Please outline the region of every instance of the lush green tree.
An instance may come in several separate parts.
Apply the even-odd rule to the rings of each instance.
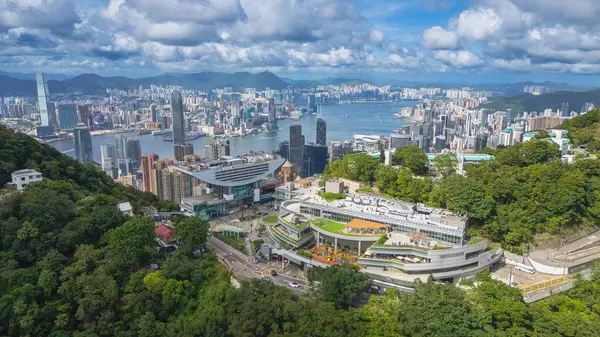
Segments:
[[[197,248],[203,247],[206,242],[208,232],[210,228],[208,222],[198,217],[185,217],[175,223],[175,234],[177,238],[182,243],[182,247],[186,252],[190,253]]]
[[[335,178],[345,178],[358,181],[367,182],[373,182],[375,179],[375,174],[379,165],[378,159],[363,153],[347,154],[341,159],[335,160],[334,162],[327,164],[324,174],[324,179]]]
[[[382,165],[377,168],[376,174],[376,180],[375,185],[381,193],[386,193],[384,194],[392,195],[396,189],[396,182],[398,178],[398,169],[394,168],[395,167]]]
[[[403,306],[397,290],[392,288],[387,290],[383,296],[375,296],[371,297],[367,305],[360,308],[360,314],[359,330],[362,336],[371,337],[398,337],[403,335],[402,328],[398,318],[399,313],[403,310]]]
[[[428,159],[426,155],[423,150],[416,146],[411,144],[398,148],[394,154],[394,161],[400,164],[409,168],[413,174],[418,175],[422,175],[428,172]]]
[[[476,220],[486,220],[490,215],[494,206],[494,201],[490,196],[486,194],[485,187],[481,182],[461,176],[456,176],[443,181],[442,186],[447,190],[446,197],[446,203],[448,208],[463,213]]]
[[[539,140],[544,139],[550,138],[550,134],[545,130],[538,130],[540,131],[535,131],[535,135],[534,138]]]
[[[453,154],[441,154],[435,157],[433,161],[433,164],[437,171],[445,178],[451,176],[455,174],[458,166],[458,162],[456,158]]]
[[[401,300],[403,308],[408,308],[399,312],[400,322],[403,328],[403,333],[409,336],[421,337],[430,336],[470,336],[476,330],[473,309],[466,299],[464,291],[452,285],[442,285],[429,280],[428,282],[416,285],[414,293],[402,296]]]
[[[482,282],[478,282],[477,286],[468,293],[467,297],[474,307],[474,314],[477,318],[475,322],[478,328],[482,329],[491,335],[527,336],[530,329],[531,316],[528,307],[524,302],[520,290],[498,281],[492,280],[488,277]]]
[[[154,224],[152,219],[147,217],[142,217],[136,216],[127,221],[124,225],[111,230],[106,235],[108,258],[117,265],[131,268],[133,266],[137,267],[144,262],[152,255],[153,251],[152,245],[154,241]]]
[[[429,194],[432,189],[432,183],[429,177],[422,178],[418,177],[414,178],[409,170],[405,168],[401,168],[398,172],[398,177],[395,185],[396,189],[391,193],[397,198],[415,203],[427,201]]]
[[[362,292],[369,282],[362,273],[359,273],[357,267],[353,265],[344,265],[340,266],[334,266],[327,268],[310,268],[308,277],[310,282],[319,281],[319,296],[325,301],[332,302],[338,308],[346,308],[353,305],[354,301]]]

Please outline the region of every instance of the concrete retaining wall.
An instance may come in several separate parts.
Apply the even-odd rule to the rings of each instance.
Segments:
[[[565,268],[546,265],[535,261],[531,259],[529,259],[529,261],[534,268],[539,272],[554,275],[564,275],[565,273]]]
[[[517,254],[511,253],[507,251],[504,251],[505,263],[507,264],[514,265],[517,263],[524,263],[525,260],[523,256]]]

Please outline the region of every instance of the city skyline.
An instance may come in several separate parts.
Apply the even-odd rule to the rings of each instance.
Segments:
[[[576,7],[564,1],[479,0],[470,2],[443,0],[370,1],[354,0],[263,1],[258,5],[250,0],[161,2],[143,3],[116,0],[78,5],[72,0],[58,0],[50,7],[41,3],[10,0],[0,4],[0,9],[5,15],[0,20],[3,50],[0,54],[0,70],[11,72],[41,71],[62,74],[90,73],[139,77],[174,72],[221,71],[226,72],[249,71],[254,73],[267,70],[288,78],[360,77],[366,80],[405,79],[433,82],[498,81],[547,80],[589,85],[597,81],[600,68],[598,37],[594,19],[600,11],[600,3],[592,0],[581,0]]]

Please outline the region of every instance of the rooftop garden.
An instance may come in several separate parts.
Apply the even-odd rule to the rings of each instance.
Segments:
[[[346,197],[346,195],[342,193],[321,192],[320,192],[319,191],[318,195],[324,198],[327,202],[331,202],[335,200],[345,199]]]
[[[319,218],[320,219],[311,220],[313,224],[329,232],[334,233],[340,234],[348,236],[380,236],[383,234],[365,234],[347,233],[343,231],[346,227],[346,224],[330,220]]]
[[[268,223],[276,223],[277,221],[278,216],[277,215],[273,215],[273,216],[264,217],[263,220],[263,222]]]
[[[319,227],[324,229],[327,231],[334,233],[342,233],[343,230],[346,226],[346,224],[334,221],[323,219],[317,219],[312,222]]]

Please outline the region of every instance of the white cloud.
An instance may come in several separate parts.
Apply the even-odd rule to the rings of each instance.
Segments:
[[[454,51],[443,50],[439,50],[434,53],[435,58],[445,63],[453,66],[457,68],[470,68],[478,66],[483,63],[481,59],[476,55],[471,52],[466,50]]]
[[[522,59],[513,59],[509,60],[503,59],[494,59],[491,61],[491,65],[496,68],[505,70],[516,71],[531,71],[531,60],[527,58]]]
[[[381,31],[376,29],[372,29],[370,32],[370,38],[374,43],[379,44],[383,42],[384,40],[384,35]]]
[[[460,36],[472,41],[480,41],[499,31],[502,22],[500,18],[493,9],[480,7],[466,10],[461,13],[455,23],[455,27],[456,31]]]
[[[449,31],[439,26],[435,26],[428,29],[423,32],[422,42],[422,46],[429,49],[455,49],[458,44],[458,37],[457,33],[453,31]]]

